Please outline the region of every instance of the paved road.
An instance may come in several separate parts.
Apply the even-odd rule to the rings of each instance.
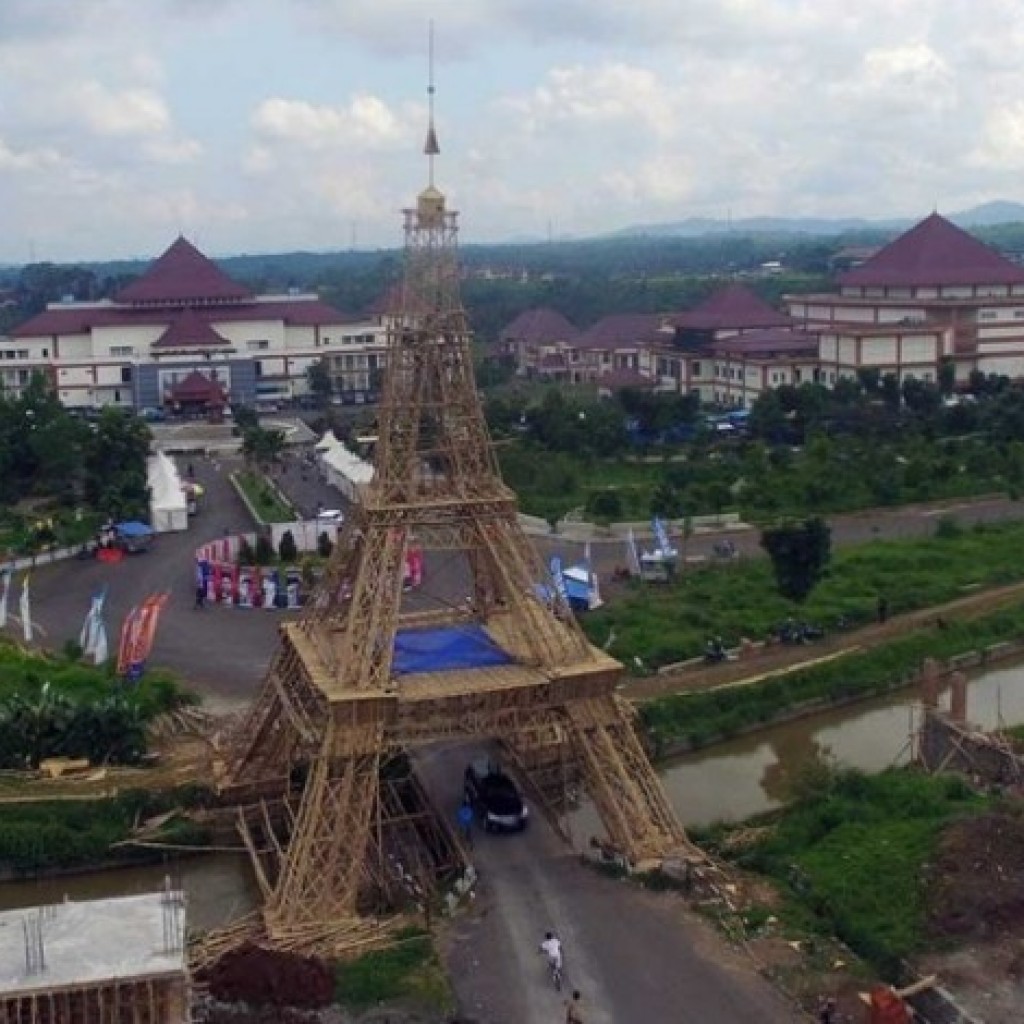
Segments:
[[[38,636],[41,645],[59,649],[68,639],[77,639],[92,594],[104,584],[108,585],[108,623],[112,644],[126,612],[149,593],[165,590],[172,592],[156,640],[151,663],[174,669],[200,691],[214,710],[236,708],[250,700],[258,688],[277,641],[277,625],[287,613],[217,607],[195,611],[192,552],[200,544],[229,532],[251,530],[247,512],[227,480],[227,464],[198,457],[180,459],[183,470],[191,460],[197,478],[207,490],[203,509],[185,533],[161,535],[150,552],[129,557],[117,565],[75,560],[35,569],[31,587],[34,618],[46,630]],[[835,544],[857,544],[877,538],[924,536],[933,532],[941,516],[948,515],[965,524],[1024,517],[1024,504],[997,498],[943,505],[880,510],[832,519]],[[338,507],[342,499],[337,491],[324,485],[312,472],[305,479],[295,464],[281,478],[282,485],[304,506]],[[443,558],[427,564],[427,575],[440,603],[454,603],[461,599],[457,573]],[[625,564],[622,541],[594,540],[591,552],[598,570],[607,580],[616,566]],[[536,542],[546,557],[555,552],[568,560],[582,556],[583,544],[558,537],[541,537]],[[742,530],[729,533],[742,557],[761,556],[757,530]],[[712,558],[712,546],[718,535],[691,537],[687,554]],[[15,636],[18,628],[9,623],[8,630]]]
[[[547,929],[557,931],[565,945],[566,989],[578,988],[584,997],[587,1024],[636,1024],[671,1021],[675,1024],[780,1024],[798,1019],[798,1013],[755,970],[750,961],[728,946],[675,895],[648,893],[629,883],[611,880],[586,865],[537,817],[525,834],[504,836],[476,835],[473,859],[481,878],[473,908],[452,920],[443,935],[444,952],[463,1017],[477,1024],[556,1024],[563,1019],[563,998],[552,989],[538,945]],[[455,810],[461,791],[462,768],[479,748],[444,746],[416,754],[417,769],[440,804]]]
[[[119,564],[74,560],[40,568],[33,573],[31,588],[34,619],[43,627],[42,644],[59,649],[68,639],[77,639],[92,593],[107,585],[107,622],[112,650],[116,648],[117,631],[130,608],[152,592],[171,592],[157,634],[150,663],[174,669],[204,695],[213,710],[234,708],[249,701],[258,686],[277,642],[276,626],[288,613],[211,607],[204,610],[194,610],[194,548],[229,531],[244,532],[253,529],[247,510],[229,483],[225,464],[193,456],[179,460],[183,469],[191,460],[197,480],[206,488],[203,507],[187,532],[160,534],[149,552],[128,556]]]

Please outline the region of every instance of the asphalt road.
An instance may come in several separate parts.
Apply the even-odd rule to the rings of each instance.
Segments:
[[[107,621],[112,649],[116,642],[117,630],[130,608],[153,592],[170,591],[150,662],[174,670],[202,694],[213,711],[242,707],[255,695],[277,642],[277,626],[289,613],[216,607],[194,610],[193,550],[202,543],[229,532],[243,532],[252,528],[247,512],[226,477],[232,464],[196,457],[179,461],[183,469],[191,462],[197,479],[206,489],[203,506],[186,533],[160,535],[148,553],[129,556],[117,565],[75,560],[40,567],[32,572],[31,594],[34,620],[41,628],[36,642],[58,650],[68,639],[77,639],[92,595],[105,584],[108,588]],[[877,510],[831,519],[835,545],[860,544],[873,539],[923,536],[933,533],[940,518],[948,515],[965,524],[1024,518],[1024,505],[1000,497],[935,506],[916,506]],[[337,507],[343,502],[339,493],[321,482],[312,470],[304,475],[294,462],[279,480],[302,508]],[[606,579],[626,561],[623,541],[593,540],[591,548],[596,570]],[[427,577],[435,579],[430,588],[446,602],[459,601],[459,582],[441,577],[458,575],[445,564],[427,562]],[[557,553],[567,562],[582,556],[583,543],[552,535],[535,539],[545,558]],[[729,531],[740,557],[761,557],[758,530]],[[712,545],[722,534],[694,535],[687,544],[687,556],[713,559]],[[8,624],[12,635],[19,634],[16,625]]]
[[[580,861],[537,814],[524,835],[488,835],[477,829],[472,859],[480,875],[476,898],[467,912],[456,916],[442,930],[442,944],[463,1019],[478,1024],[555,1024],[564,1019],[563,1001],[573,988],[581,991],[587,1024],[639,1024],[671,1021],[675,1024],[780,1024],[798,1019],[799,1013],[756,971],[752,962],[730,947],[673,893],[650,893],[630,884],[610,879]],[[416,767],[439,806],[457,809],[464,765],[481,748],[445,745],[416,754]],[[555,992],[538,946],[549,929],[564,941],[565,982],[562,994]]]

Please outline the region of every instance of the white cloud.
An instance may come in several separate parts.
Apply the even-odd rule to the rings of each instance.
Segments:
[[[54,148],[44,148],[32,150],[14,150],[0,137],[0,171],[31,172],[60,165],[62,161],[60,155]]]
[[[392,147],[403,139],[407,128],[396,114],[379,98],[368,94],[358,94],[346,107],[315,105],[305,101],[276,98],[265,100],[252,115],[252,126],[259,139],[288,144],[314,151],[338,147],[364,147],[372,150]],[[257,164],[267,156],[266,146],[262,145],[258,148]]]
[[[171,118],[164,100],[151,89],[133,88],[115,91],[96,81],[87,81],[76,84],[65,91],[64,101],[72,113],[98,134],[114,136],[156,136],[166,133],[170,127]]]

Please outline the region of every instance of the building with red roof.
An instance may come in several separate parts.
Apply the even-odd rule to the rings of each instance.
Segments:
[[[837,293],[787,297],[787,307],[794,319],[820,333],[820,377],[827,385],[865,369],[936,382],[943,362],[952,362],[957,384],[965,385],[973,372],[1024,378],[1024,270],[935,212],[857,266],[837,277]]]
[[[14,329],[0,350],[0,379],[15,391],[40,371],[50,379],[61,401],[68,407],[183,408],[181,385],[188,380],[194,388],[197,375],[236,404],[264,406],[308,394],[308,367],[324,360],[343,400],[364,400],[371,395],[384,360],[384,331],[379,317],[342,313],[312,294],[258,295],[230,277],[186,239],[180,236],[139,278],[122,289],[112,300],[55,303]]]
[[[795,328],[792,318],[770,306],[747,287],[736,283],[721,288],[688,312],[666,314],[623,313],[605,317],[581,333],[560,315],[549,310],[532,310],[519,315],[501,334],[505,354],[515,357],[520,375],[570,383],[593,383],[603,395],[628,386],[698,395],[702,401],[727,406],[750,406],[763,389],[817,379],[817,335]]]

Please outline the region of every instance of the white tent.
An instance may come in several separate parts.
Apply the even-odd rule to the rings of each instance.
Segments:
[[[147,481],[150,491],[150,524],[156,532],[173,532],[186,530],[188,526],[187,500],[177,468],[171,459],[163,451],[157,451],[147,459]]]
[[[339,489],[350,502],[358,502],[362,501],[362,491],[372,478],[374,473],[373,466],[351,451],[328,430],[316,447],[321,465],[328,482]]]

